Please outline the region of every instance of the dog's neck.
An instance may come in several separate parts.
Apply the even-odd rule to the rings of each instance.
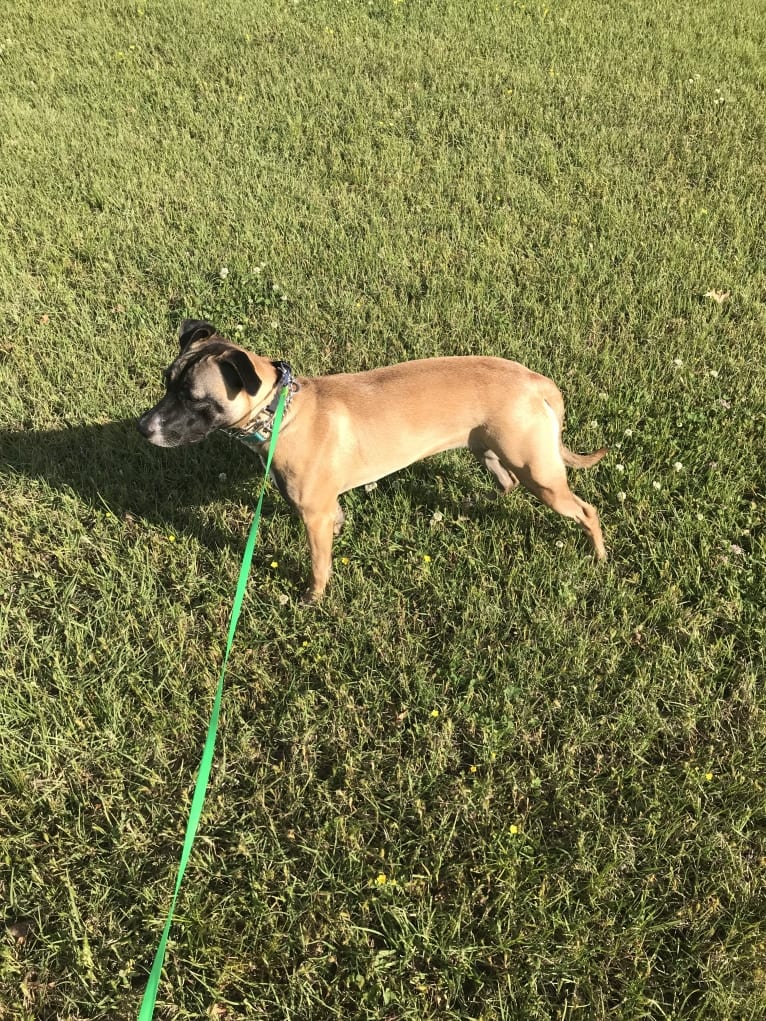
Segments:
[[[281,391],[286,386],[287,394],[284,409],[286,413],[294,395],[300,388],[289,363],[282,361],[276,361],[272,363],[276,371],[276,379],[268,403],[264,406],[252,417],[247,416],[242,420],[227,428],[227,432],[235,438],[249,444],[261,444],[268,440],[273,430],[275,416]]]

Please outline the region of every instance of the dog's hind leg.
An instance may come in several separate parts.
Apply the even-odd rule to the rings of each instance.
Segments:
[[[494,476],[498,489],[504,494],[509,492],[517,486],[519,481],[515,474],[503,465],[495,451],[479,444],[470,446],[471,451],[474,455],[488,470]]]
[[[550,381],[549,392],[543,402],[543,408],[547,422],[542,419],[528,432],[524,442],[506,451],[497,446],[497,455],[502,467],[519,481],[545,504],[563,516],[571,518],[588,534],[597,559],[602,560],[607,556],[598,514],[595,508],[577,496],[569,489],[565,464],[584,467],[597,463],[605,451],[587,456],[574,455],[561,444],[561,435],[564,407],[559,390]]]
[[[566,517],[572,518],[589,537],[597,559],[602,560],[607,556],[598,514],[594,507],[580,498],[569,489],[564,466],[561,462],[560,469],[547,465],[545,469],[536,472],[533,465],[519,471],[520,482],[547,506]]]

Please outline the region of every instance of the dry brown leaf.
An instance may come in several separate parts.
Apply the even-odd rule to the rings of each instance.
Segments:
[[[723,291],[716,289],[712,289],[704,294],[704,298],[709,298],[715,301],[720,305],[730,297],[730,291]]]

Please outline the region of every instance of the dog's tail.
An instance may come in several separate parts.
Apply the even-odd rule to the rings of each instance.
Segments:
[[[571,451],[562,443],[561,436],[564,419],[564,405],[562,396],[557,386],[551,380],[546,380],[548,391],[544,397],[544,403],[553,422],[556,439],[562,459],[567,466],[578,468],[590,468],[599,462],[608,453],[608,448],[604,447],[591,454],[583,455],[577,454]]]
[[[565,464],[571,467],[580,468],[589,468],[595,465],[605,456],[608,451],[608,447],[603,447],[591,454],[585,455],[577,454],[571,451],[561,443],[560,448],[561,454]]]

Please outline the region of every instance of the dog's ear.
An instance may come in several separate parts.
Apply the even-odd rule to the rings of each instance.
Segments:
[[[232,348],[219,357],[218,361],[227,382],[239,389],[243,387],[250,396],[254,396],[258,391],[261,385],[261,379],[256,372],[246,352],[237,348]]]
[[[184,319],[181,323],[179,329],[179,339],[180,347],[182,351],[191,343],[196,340],[202,339],[206,339],[216,333],[216,327],[212,324],[208,322],[194,319]]]

